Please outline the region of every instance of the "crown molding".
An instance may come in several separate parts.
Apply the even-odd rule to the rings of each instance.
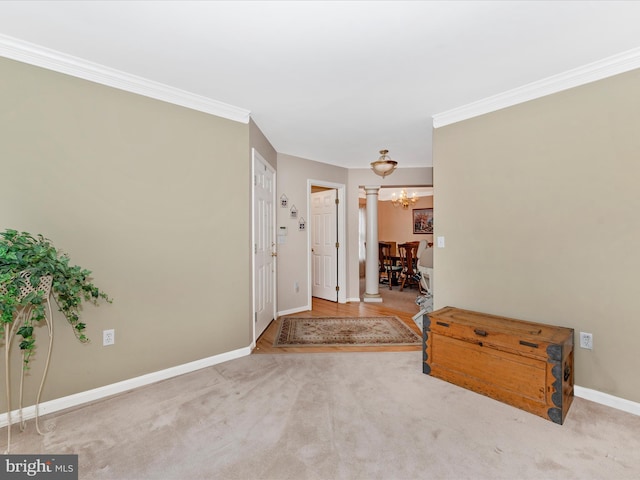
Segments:
[[[640,68],[640,47],[639,47],[593,63],[510,90],[466,105],[437,114],[433,116],[433,127],[437,128],[458,122],[548,95]]]
[[[250,111],[153,81],[98,64],[8,36],[0,34],[0,56],[90,81],[129,92],[221,117],[243,123],[249,123]]]

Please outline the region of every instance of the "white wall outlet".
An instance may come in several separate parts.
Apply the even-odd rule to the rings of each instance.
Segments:
[[[103,346],[113,345],[115,342],[115,336],[114,329],[110,329],[108,330],[104,330],[103,333]]]
[[[591,333],[580,332],[580,347],[586,349],[592,350],[593,348],[593,337]]]
[[[438,248],[445,248],[445,237],[443,236],[438,236],[437,239],[437,243],[436,243]]]
[[[294,283],[294,290],[297,294],[299,291],[299,282],[297,281],[295,282]]]

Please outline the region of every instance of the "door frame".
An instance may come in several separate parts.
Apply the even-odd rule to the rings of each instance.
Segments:
[[[272,167],[256,149],[252,147],[251,152],[251,246],[251,267],[252,289],[252,312],[251,316],[252,332],[252,339],[251,348],[253,349],[256,345],[256,303],[255,248],[256,241],[255,222],[255,166],[256,160],[265,165],[268,170],[273,174],[273,208],[272,243],[275,247],[276,241],[276,210],[277,174],[276,170]],[[274,266],[273,271],[273,318],[277,319],[277,257],[273,257]]]
[[[337,272],[336,279],[340,288],[338,292],[338,303],[347,303],[346,288],[346,223],[345,184],[336,183],[319,180],[307,179],[307,207],[306,218],[310,220],[311,212],[311,190],[312,186],[336,189],[339,202],[337,210],[337,234],[339,246],[337,256]],[[307,231],[307,263],[308,277],[307,279],[308,303],[310,309],[312,305],[312,265],[310,227]],[[311,221],[307,221],[307,225],[311,225]]]

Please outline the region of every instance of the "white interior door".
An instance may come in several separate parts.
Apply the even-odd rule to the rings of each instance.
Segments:
[[[254,309],[255,315],[254,342],[275,317],[276,295],[276,273],[275,218],[275,172],[259,154],[253,149],[253,158],[254,184],[253,188],[254,196],[253,206],[254,216]]]
[[[338,301],[337,280],[337,207],[336,203],[337,193],[335,189],[311,193],[311,242],[312,264],[312,296],[332,301]]]

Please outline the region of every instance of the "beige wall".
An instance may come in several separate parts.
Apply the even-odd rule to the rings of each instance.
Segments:
[[[71,255],[72,262],[92,270],[95,283],[115,298],[113,305],[86,306],[83,313],[92,344],[80,344],[59,314],[55,312],[56,330],[52,363],[42,400],[49,400],[248,346],[252,340],[250,248],[250,188],[249,126],[23,64],[0,58],[0,160],[3,172],[0,193],[0,227],[42,233]],[[28,377],[25,405],[33,404],[38,371],[44,361],[44,348],[39,347],[33,358],[33,372]],[[115,346],[102,347],[102,329],[115,328]],[[45,332],[38,332],[41,345]]]
[[[309,248],[308,240],[309,228],[304,231],[298,231],[298,219],[290,219],[290,210],[277,206],[276,217],[277,226],[288,226],[288,233],[284,244],[277,244],[277,280],[278,290],[277,311],[282,312],[310,308],[309,301],[310,292],[309,288],[310,274],[308,262]],[[277,199],[283,194],[287,195],[289,206],[295,205],[298,211],[298,218],[302,217],[308,221],[308,201],[310,193],[307,189],[308,179],[336,184],[347,185],[347,169],[284,154],[278,154]],[[299,291],[295,292],[294,285],[297,281],[299,285]]]
[[[576,344],[581,330],[593,334],[593,351],[575,348],[575,377],[577,385],[640,402],[640,358],[636,341],[640,336],[638,313],[640,258],[637,247],[640,243],[640,197],[638,193],[640,138],[640,69],[435,130],[434,139],[435,236],[445,236],[447,248],[435,250],[435,300],[437,308],[448,305],[574,328]]]
[[[421,234],[413,234],[413,209],[428,208],[433,208],[433,196],[419,198],[415,205],[413,205],[406,209],[399,207],[394,207],[390,201],[382,201],[378,202],[378,230],[379,240],[394,242],[397,244],[425,239],[429,242],[433,243],[433,235]]]
[[[254,121],[250,120],[249,124],[250,146],[256,149],[261,156],[275,169],[277,168],[277,153],[269,141]]]

